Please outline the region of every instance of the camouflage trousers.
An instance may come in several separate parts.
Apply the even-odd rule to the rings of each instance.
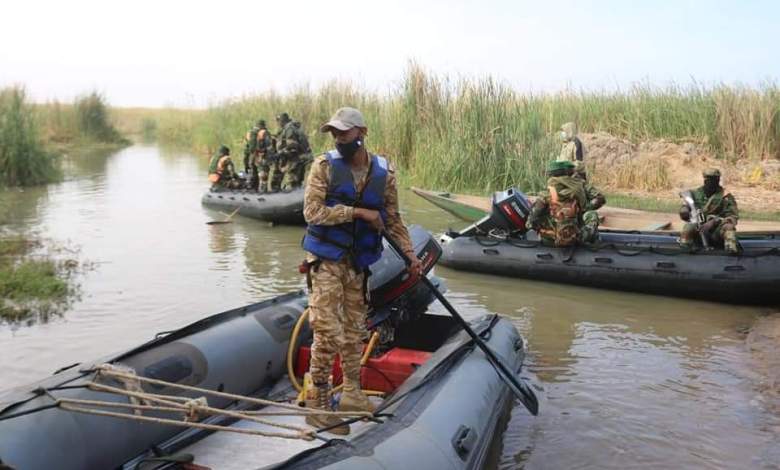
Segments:
[[[310,374],[315,385],[326,384],[331,373],[336,353],[340,354],[344,377],[359,383],[360,377],[360,362],[364,340],[367,335],[366,326],[367,307],[364,292],[364,274],[355,272],[346,256],[341,262],[322,260],[317,268],[310,272],[312,287],[309,299],[309,319],[313,332],[313,342],[311,351]]]
[[[597,210],[583,212],[582,219],[582,225],[578,227],[579,231],[577,238],[579,242],[591,243],[596,241],[598,235],[599,217]],[[555,245],[555,240],[553,234],[555,231],[555,220],[551,215],[546,215],[541,219],[537,230],[542,241],[548,245]]]
[[[709,243],[715,246],[723,246],[727,252],[736,253],[738,249],[735,225],[721,219],[713,228],[710,232],[705,234]],[[696,244],[701,244],[699,232],[695,223],[685,223],[680,233],[680,243],[683,248],[691,248]]]
[[[296,188],[301,186],[304,180],[308,155],[297,155],[295,156],[289,156],[285,159],[281,169],[287,179],[285,184],[285,188]]]
[[[283,174],[280,169],[278,161],[276,160],[271,161],[270,157],[263,155],[258,155],[257,162],[257,167],[259,171],[259,189],[268,192],[277,191],[281,189],[281,183],[283,176]],[[269,177],[273,170],[273,177],[269,187]]]

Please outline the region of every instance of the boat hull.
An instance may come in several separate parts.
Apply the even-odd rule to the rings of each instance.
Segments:
[[[566,248],[546,247],[537,242],[517,241],[512,243],[473,237],[444,237],[440,240],[443,250],[441,264],[453,269],[585,286],[719,301],[732,303],[768,305],[780,304],[780,259],[778,249],[756,240],[754,249],[747,240],[748,249],[740,256],[728,256],[721,250],[709,252],[683,253],[675,246],[668,243],[655,246],[607,244],[596,250],[588,247]]]
[[[304,225],[303,208],[304,189],[300,188],[287,192],[281,192],[260,194],[254,191],[240,190],[210,190],[203,194],[201,201],[202,205],[228,213],[238,209],[238,215],[279,224]]]

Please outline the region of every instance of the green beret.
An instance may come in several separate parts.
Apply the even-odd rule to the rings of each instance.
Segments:
[[[708,168],[703,171],[703,177],[707,178],[708,177],[721,177],[721,174],[718,168]]]
[[[550,172],[561,170],[575,169],[575,164],[570,161],[552,161],[548,166],[547,171]]]

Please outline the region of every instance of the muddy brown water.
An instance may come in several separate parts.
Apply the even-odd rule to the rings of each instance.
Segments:
[[[529,342],[529,373],[543,389],[541,415],[532,419],[521,406],[513,409],[491,464],[497,468],[780,468],[780,419],[766,410],[743,333],[765,309],[598,290],[457,272],[439,266],[435,272],[447,281],[451,301],[467,318],[494,312],[510,317]],[[96,358],[137,345],[161,331],[177,328],[204,316],[303,287],[296,267],[301,257],[301,227],[277,227],[236,216],[232,224],[210,226],[204,223],[224,216],[200,206],[207,162],[203,158],[150,146],[134,146],[115,153],[67,157],[65,182],[30,190],[0,192],[0,214],[8,229],[31,231],[80,248],[79,259],[94,263],[94,269],[79,277],[82,295],[64,315],[48,322],[14,326],[0,325],[0,382],[3,388],[29,383],[65,365]],[[405,219],[437,233],[457,223],[448,215],[405,190],[401,196]]]

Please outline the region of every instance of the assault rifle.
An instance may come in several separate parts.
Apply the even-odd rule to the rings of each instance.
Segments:
[[[709,241],[706,234],[700,230],[706,221],[706,218],[702,210],[696,207],[693,196],[690,190],[679,193],[690,212],[690,218],[696,225],[696,229],[700,236],[702,244],[705,249],[710,249]]]

